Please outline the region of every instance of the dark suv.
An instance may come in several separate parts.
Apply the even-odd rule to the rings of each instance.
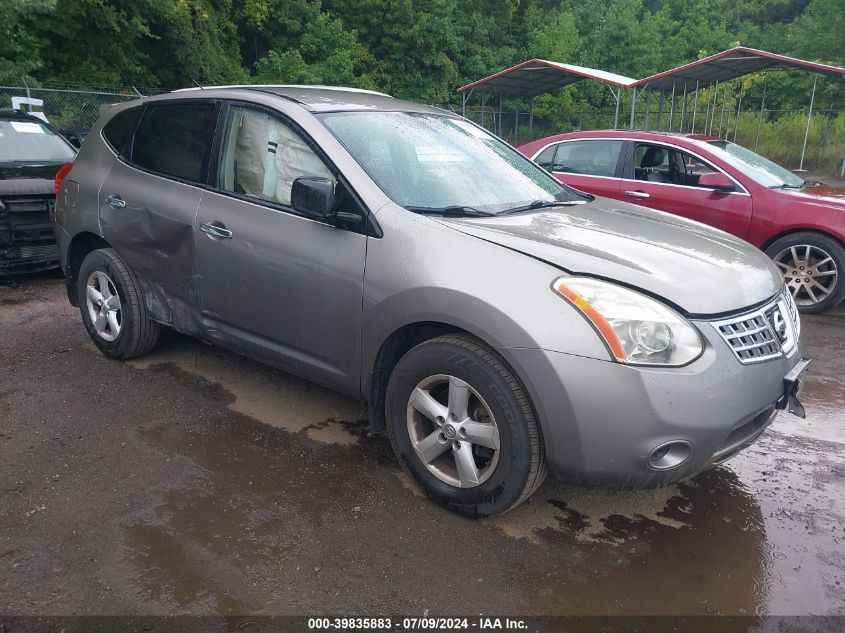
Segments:
[[[59,267],[59,257],[54,231],[55,176],[61,167],[74,159],[76,151],[53,127],[37,117],[15,110],[0,110],[0,273],[31,272]]]

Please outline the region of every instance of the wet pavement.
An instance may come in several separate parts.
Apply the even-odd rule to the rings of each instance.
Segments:
[[[547,482],[529,502],[501,518],[477,521],[457,517],[428,502],[398,468],[386,439],[368,434],[363,405],[249,360],[169,332],[151,355],[125,364],[105,359],[89,342],[77,311],[66,303],[62,281],[43,275],[0,282],[0,613],[15,614],[533,614],[552,615],[845,614],[845,311],[803,319],[806,352],[814,358],[805,394],[807,421],[783,414],[756,444],[724,465],[682,484],[648,492],[606,493]]]

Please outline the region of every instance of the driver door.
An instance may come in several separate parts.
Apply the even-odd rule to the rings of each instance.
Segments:
[[[229,104],[222,113],[220,146],[215,191],[204,192],[197,217],[197,256],[201,288],[203,322],[207,333],[217,342],[338,390],[359,393],[361,318],[366,236],[360,232],[344,229],[297,214],[290,205],[291,185],[298,176],[322,176],[337,180],[337,175],[308,140],[282,115],[256,106]]]
[[[717,170],[693,155],[676,148],[659,144],[637,143],[631,155],[633,163],[628,166],[621,190],[623,200],[684,217],[715,227],[741,237],[746,237],[751,218],[752,204],[750,195],[744,191],[725,192],[697,186],[697,181],[700,174]],[[655,162],[654,157],[663,159]]]

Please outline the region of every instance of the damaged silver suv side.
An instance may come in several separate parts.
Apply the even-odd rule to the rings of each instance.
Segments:
[[[111,107],[92,131],[59,192],[56,221],[69,294],[95,344],[110,358],[124,359],[150,352],[163,324],[367,401],[372,431],[387,432],[399,462],[436,502],[467,516],[490,516],[514,508],[537,488],[548,471],[569,481],[614,488],[655,486],[686,478],[726,459],[756,440],[783,407],[800,413],[798,393],[807,361],[802,359],[799,317],[778,271],[764,254],[737,238],[706,226],[629,204],[585,195],[559,182],[484,129],[450,113],[366,91],[304,86],[254,86],[185,90]]]

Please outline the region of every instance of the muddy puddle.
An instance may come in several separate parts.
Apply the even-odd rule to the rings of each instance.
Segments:
[[[386,439],[368,435],[364,405],[235,355],[176,336],[169,336],[153,355],[131,362],[135,369],[153,377],[183,380],[186,393],[216,390],[218,403],[235,414],[224,424],[208,428],[161,426],[138,433],[143,443],[184,464],[190,477],[161,487],[161,504],[143,511],[124,527],[125,556],[132,566],[131,585],[149,600],[179,610],[233,614],[300,613],[319,605],[321,591],[333,606],[358,613],[389,602],[405,609],[441,607],[458,598],[462,611],[545,614],[727,614],[845,614],[845,384],[833,377],[813,376],[805,388],[806,422],[783,414],[757,444],[720,467],[681,484],[653,491],[612,493],[573,488],[548,481],[529,502],[503,517],[479,521],[463,520],[432,505],[396,464]],[[448,557],[434,550],[446,533],[451,544]],[[361,601],[362,586],[377,593]]]

